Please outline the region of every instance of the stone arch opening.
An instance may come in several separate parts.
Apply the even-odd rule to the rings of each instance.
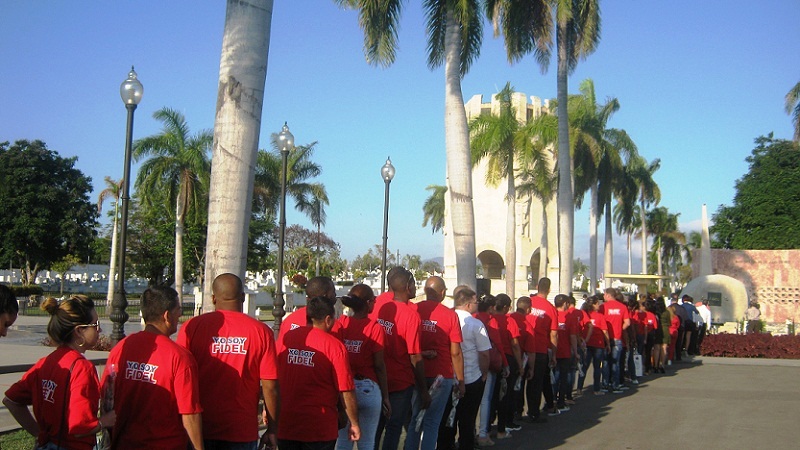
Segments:
[[[502,279],[504,274],[505,264],[501,255],[493,250],[484,250],[477,255],[483,269],[483,277],[489,279]]]

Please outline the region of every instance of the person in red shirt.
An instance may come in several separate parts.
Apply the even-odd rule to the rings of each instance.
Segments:
[[[509,314],[510,319],[516,323],[520,332],[519,343],[523,361],[522,366],[522,375],[514,386],[519,385],[519,390],[513,389],[514,401],[513,411],[515,416],[522,416],[524,404],[524,395],[526,380],[524,374],[528,360],[535,358],[535,350],[533,330],[531,323],[526,320],[531,310],[531,302],[530,297],[522,296],[517,299],[515,312]]]
[[[540,416],[540,409],[542,394],[545,398],[545,407],[553,414],[558,414],[555,408],[553,391],[550,376],[550,367],[555,365],[555,353],[558,343],[558,316],[555,307],[546,298],[550,291],[551,280],[545,277],[539,280],[537,294],[531,297],[531,313],[527,319],[531,322],[534,332],[535,356],[533,361],[528,361],[529,367],[527,388],[526,392],[528,405],[528,419],[533,422],[542,422],[546,420]]]
[[[585,350],[585,343],[582,336],[582,331],[586,323],[590,318],[580,310],[576,308],[576,298],[570,294],[568,302],[567,317],[577,325],[578,332],[576,336],[577,346],[576,345],[577,352],[572,354],[570,360],[570,366],[568,374],[568,379],[569,389],[565,401],[568,406],[575,403],[573,396],[573,389],[575,385],[576,377],[576,372],[580,363],[582,354]]]
[[[642,301],[640,305],[640,318],[642,313],[645,316],[642,320],[645,333],[645,340],[643,346],[643,358],[645,366],[645,374],[650,374],[653,369],[652,359],[654,344],[655,346],[655,333],[658,326],[658,320],[653,311],[655,311],[655,301],[648,299],[643,295]]]
[[[427,279],[424,287],[426,300],[410,305],[419,315],[421,322],[421,346],[425,371],[426,385],[430,388],[438,376],[444,377],[431,395],[431,401],[424,414],[421,426],[417,427],[416,422],[422,408],[420,396],[414,395],[412,401],[411,424],[408,428],[404,450],[435,450],[438,439],[439,428],[446,405],[450,402],[455,380],[458,395],[463,396],[465,390],[464,377],[464,366],[461,348],[462,337],[460,324],[456,312],[442,305],[447,288],[443,279],[434,275]]]
[[[333,305],[324,297],[314,297],[308,301],[305,311],[311,326],[297,328],[286,333],[278,354],[279,391],[282,404],[287,405],[282,412],[278,426],[278,447],[282,450],[299,450],[313,448],[320,450],[333,450],[338,436],[338,404],[341,395],[349,425],[349,436],[352,441],[358,441],[361,435],[352,373],[344,344],[330,333],[335,323]]]
[[[515,321],[508,316],[511,305],[511,298],[502,292],[495,297],[496,301],[494,318],[500,334],[501,350],[508,364],[507,376],[495,384],[493,395],[493,404],[496,404],[497,418],[497,439],[510,438],[510,431],[522,429],[513,420],[514,405],[513,394],[517,378],[524,375],[524,369],[522,363],[522,354],[519,339],[521,335],[519,327]],[[506,394],[501,397],[500,395],[504,381],[506,385],[505,390]]]
[[[100,395],[98,377],[94,365],[83,356],[84,352],[96,345],[101,329],[93,301],[84,296],[74,296],[59,304],[53,297],[48,299],[40,306],[51,315],[47,329],[49,338],[59,346],[49,355],[41,359],[5,392],[4,405],[22,427],[37,438],[37,448],[48,446],[73,449],[93,449],[96,443],[95,435],[104,428],[114,426],[116,416],[113,411],[103,415],[98,421],[97,414]],[[33,405],[33,416],[26,405]]]
[[[165,448],[184,449],[190,441],[194,449],[203,449],[202,424],[197,365],[191,353],[171,340],[170,336],[177,331],[181,310],[177,292],[170,287],[160,286],[146,289],[141,298],[141,310],[145,325],[144,331],[133,334],[120,341],[111,351],[107,361],[102,383],[104,390],[112,389],[117,420],[111,434],[111,448],[120,449]]]
[[[617,290],[613,288],[607,288],[604,292],[604,302],[600,309],[606,318],[611,345],[611,350],[608,359],[609,370],[604,370],[604,374],[608,374],[607,381],[613,393],[621,393],[622,382],[621,359],[622,355],[623,337],[623,331],[630,326],[630,320],[627,306],[616,299],[618,294]]]
[[[602,390],[601,383],[602,370],[601,366],[606,357],[606,354],[609,348],[609,338],[607,330],[607,322],[603,314],[599,312],[599,298],[595,296],[588,297],[582,306],[582,311],[588,314],[589,321],[584,328],[584,339],[586,343],[586,351],[581,365],[582,369],[579,375],[577,388],[579,392],[583,392],[584,381],[590,365],[593,367],[593,390],[595,395],[605,395],[605,391]]]
[[[196,359],[199,371],[200,402],[204,412],[202,416],[205,448],[227,448],[237,445],[249,444],[252,448],[257,446],[259,437],[257,420],[259,397],[262,393],[266,404],[267,432],[262,436],[261,446],[276,447],[278,393],[277,388],[276,349],[272,330],[261,322],[242,313],[244,298],[244,291],[241,279],[233,274],[227,273],[215,277],[212,286],[212,301],[216,310],[191,319],[182,326],[177,339],[178,344],[188,349]]]
[[[569,296],[560,294],[555,297],[554,301],[558,316],[558,340],[556,354],[556,365],[554,371],[554,378],[556,382],[557,401],[556,406],[559,412],[569,411],[571,409],[566,404],[567,396],[571,390],[571,386],[569,382],[568,372],[570,371],[572,356],[577,353],[577,336],[579,332],[579,325],[574,316],[568,316],[567,311],[569,307]]]
[[[321,297],[327,300],[334,306],[336,302],[336,290],[335,285],[331,278],[323,276],[310,278],[306,284],[305,291],[307,301],[315,297]],[[277,346],[280,347],[283,336],[289,331],[300,327],[309,326],[306,315],[305,307],[300,307],[284,319],[281,324],[277,340]]]
[[[425,365],[421,354],[420,337],[420,328],[421,324],[419,316],[408,304],[409,300],[415,296],[416,288],[413,274],[400,266],[390,271],[388,280],[391,291],[391,299],[386,295],[379,296],[374,309],[369,317],[377,322],[384,328],[385,338],[384,358],[387,370],[388,384],[392,415],[387,419],[382,415],[376,434],[376,443],[380,441],[385,427],[386,432],[381,446],[381,450],[397,450],[403,426],[410,409],[415,387],[421,399],[423,408],[427,408],[431,401],[425,378]]]
[[[669,331],[670,340],[668,350],[668,359],[672,364],[672,361],[676,360],[676,347],[679,340],[680,326],[681,328],[682,320],[677,312],[680,307],[677,303],[673,303],[667,308],[671,315]]]
[[[352,316],[343,315],[337,320],[339,326],[333,334],[343,342],[348,352],[348,359],[353,373],[361,433],[361,437],[358,443],[359,449],[370,450],[375,448],[375,436],[382,411],[384,415],[391,416],[391,406],[389,399],[386,368],[384,361],[384,347],[385,337],[383,327],[368,317],[374,306],[375,297],[371,288],[363,283],[353,286],[347,295],[342,297],[342,303],[352,311]],[[347,427],[340,429],[336,445],[337,450],[352,450],[353,446]]]

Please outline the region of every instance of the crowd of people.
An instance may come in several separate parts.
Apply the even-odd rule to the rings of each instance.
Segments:
[[[92,300],[78,295],[62,301],[48,299],[42,306],[51,316],[47,334],[59,346],[6,391],[3,403],[24,429],[36,436],[38,449],[91,449],[97,434],[102,432],[101,448],[225,449],[346,450],[398,449],[405,428],[404,450],[445,450],[492,446],[522,427],[521,422],[539,423],[569,411],[581,394],[591,366],[593,395],[622,392],[646,373],[665,373],[670,361],[698,352],[711,317],[706,301],[695,306],[692,297],[673,295],[668,307],[664,299],[645,296],[626,298],[614,288],[584,299],[580,310],[571,295],[559,294],[550,302],[550,279],[540,279],[536,294],[513,300],[505,294],[479,296],[466,285],[452,290],[453,308],[444,305],[448,290],[443,279],[434,275],[424,282],[424,300],[415,303],[417,284],[411,271],[396,266],[387,274],[389,290],[376,297],[370,287],[359,283],[338,299],[331,278],[315,277],[306,283],[307,304],[285,318],[276,339],[269,327],[243,313],[244,292],[241,279],[234,274],[220,274],[212,283],[214,311],[192,318],[180,327],[176,342],[169,337],[177,332],[181,311],[177,293],[169,287],[153,287],[143,292],[141,306],[145,329],[120,341],[110,352],[101,380],[83,353],[97,342],[101,328]],[[0,337],[16,318],[13,297],[0,284]],[[337,317],[335,305],[339,299],[348,312]],[[259,438],[259,426],[267,429]]]

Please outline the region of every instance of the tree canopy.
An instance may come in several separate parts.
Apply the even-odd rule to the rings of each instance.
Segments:
[[[98,213],[95,204],[90,201],[91,179],[74,167],[77,157],[63,158],[41,141],[18,140],[12,146],[7,142],[0,143],[0,201],[5,211],[0,217],[0,259],[24,266],[23,282],[27,284],[33,282],[38,271],[71,254],[83,259],[89,255]]]
[[[749,171],[736,182],[736,192],[732,206],[720,205],[714,217],[714,225],[710,228],[714,238],[713,246],[731,249],[800,249],[800,144],[790,141],[775,138],[771,134],[755,139],[756,146],[746,160],[749,164]]]

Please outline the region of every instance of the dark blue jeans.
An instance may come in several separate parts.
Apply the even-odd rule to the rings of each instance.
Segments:
[[[578,381],[578,389],[582,391],[585,380],[590,364],[593,368],[593,388],[594,392],[598,392],[601,387],[602,364],[605,358],[605,349],[603,348],[587,347],[583,359],[581,363],[582,367],[583,376],[579,376]]]
[[[607,363],[603,371],[604,377],[606,382],[611,388],[615,388],[621,386],[621,368],[620,366],[622,354],[622,340],[613,339],[611,347],[611,351],[609,355],[607,355]]]
[[[376,432],[375,443],[375,447],[378,448],[381,441],[381,437],[385,427],[385,436],[380,448],[383,450],[397,450],[404,422],[406,421],[410,411],[412,396],[414,392],[414,385],[403,390],[389,393],[389,398],[392,410],[391,417],[387,420],[383,414],[380,415],[380,421]]]

